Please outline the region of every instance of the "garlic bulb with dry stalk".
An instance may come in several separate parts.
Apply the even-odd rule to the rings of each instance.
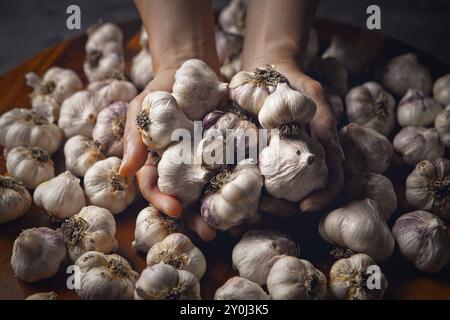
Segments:
[[[14,242],[11,260],[11,266],[16,276],[27,282],[35,282],[49,278],[53,276],[57,273],[62,262],[66,256],[66,247],[61,233],[46,227],[40,227],[23,230]]]
[[[450,108],[448,105],[445,110],[438,114],[438,115],[435,120],[434,125],[439,135],[440,139],[444,145],[448,148],[450,148]]]
[[[409,205],[416,209],[428,211],[444,219],[450,219],[450,160],[443,158],[438,158],[433,160],[425,160],[418,163],[415,168],[406,180],[406,199]]]
[[[55,173],[54,164],[49,153],[37,147],[26,147],[20,146],[14,148],[8,152],[6,159],[6,167],[9,173],[16,179],[22,182],[27,189],[34,189],[41,183],[54,177]]]
[[[112,23],[100,23],[92,26],[88,28],[87,32],[88,38],[85,45],[85,51],[90,52],[95,50],[99,50],[105,46],[109,42],[114,42],[121,45],[123,41],[123,35],[121,29],[116,25]]]
[[[53,291],[49,292],[41,292],[33,294],[28,296],[25,300],[57,300],[57,294]]]
[[[138,89],[142,90],[153,78],[152,60],[150,52],[148,49],[144,48],[138,52],[138,54],[133,57],[130,73],[130,77],[132,81]]]
[[[381,207],[375,200],[368,199],[351,202],[340,208],[333,210],[323,218],[319,225],[319,232],[323,239],[330,243],[337,245],[344,248],[347,248],[356,253],[364,253],[369,255],[377,261],[383,261],[390,257],[394,249],[395,243],[394,239],[388,227]]]
[[[246,28],[246,16],[247,6],[248,0],[231,0],[225,8],[223,8],[219,15],[219,23],[222,29],[229,33],[244,36]]]
[[[442,220],[426,211],[414,211],[403,215],[397,219],[393,227],[392,232],[395,238],[401,253],[416,266],[419,270],[427,272],[436,272],[440,270],[450,263],[450,237],[447,231],[447,228]]]
[[[264,291],[260,285],[247,279],[236,276],[229,279],[220,287],[216,291],[214,296],[214,300],[269,300],[269,295]]]
[[[133,270],[128,262],[122,257],[116,254],[106,254],[94,251],[89,251],[76,260],[75,266],[80,286],[75,290],[82,300],[133,300],[134,294],[135,284],[139,276],[139,274]]]
[[[347,117],[349,122],[354,122],[373,129],[388,137],[394,129],[396,124],[395,105],[395,101],[392,95],[385,91],[382,86],[375,82],[367,82],[362,85],[352,88],[347,94],[345,100]]]
[[[322,58],[316,57],[311,62],[311,70],[314,77],[318,81],[326,88],[328,92],[337,94],[342,97],[344,97],[348,90],[348,79],[349,77],[347,69],[339,61],[334,58]]]
[[[64,152],[66,168],[68,170],[75,175],[79,177],[83,177],[88,169],[96,162],[105,158],[102,153],[103,147],[98,141],[94,141],[81,135],[76,135],[67,140],[66,144],[64,146]]]
[[[430,160],[441,157],[445,154],[445,146],[441,143],[439,135],[436,129],[432,128],[428,129],[424,127],[414,127],[410,126],[402,129],[395,137],[393,141],[393,145],[395,150],[402,158],[405,163],[414,167],[419,162],[423,160]]]
[[[438,102],[427,96],[421,91],[410,89],[401,100],[398,105],[397,114],[398,122],[402,127],[409,126],[429,126],[433,124],[437,116],[443,109],[442,105]]]
[[[175,81],[173,86],[172,93],[178,103],[180,108],[190,120],[200,120],[209,112],[217,108],[220,101],[226,97],[228,90],[228,84],[219,81],[218,77],[212,69],[203,61],[196,59],[189,59],[184,62],[175,74]]]
[[[337,59],[340,63],[344,65],[350,74],[356,75],[362,72],[368,61],[367,54],[361,49],[357,47],[352,43],[343,39],[340,35],[333,35],[330,46],[326,49],[322,56],[323,58],[327,58],[331,57]]]
[[[238,270],[239,276],[255,282],[260,285],[266,284],[270,270],[276,261],[286,255],[297,257],[299,254],[299,249],[294,242],[285,235],[272,230],[250,230],[244,234],[240,241],[233,247],[232,258],[233,266]]]
[[[106,208],[114,214],[122,213],[134,200],[137,194],[134,176],[130,177],[126,177],[120,176],[118,172],[121,164],[121,159],[117,157],[111,157],[97,162],[91,167],[87,171],[84,178],[84,185],[86,194],[91,204]]]
[[[133,83],[126,80],[121,77],[118,78],[111,78],[100,81],[96,81],[89,84],[90,85],[86,88],[90,91],[94,92],[97,96],[102,102],[102,107],[105,107],[115,102],[121,101],[128,102],[132,100],[137,94],[137,90]]]
[[[450,74],[447,74],[437,79],[433,86],[433,98],[437,101],[444,105],[449,105],[450,103]]]
[[[61,226],[61,231],[68,249],[69,256],[72,262],[75,262],[80,256],[89,251],[97,251],[107,254],[115,250],[117,246],[117,240],[115,239],[116,229],[116,223],[112,214],[106,209],[90,205],[82,208],[80,212],[66,220]]]
[[[83,70],[90,83],[91,82],[102,80],[119,75],[123,74],[125,66],[124,52],[121,44],[114,42],[107,42],[100,48],[87,52],[85,60],[83,64]]]
[[[348,258],[344,258],[339,260],[334,263],[330,271],[330,289],[335,298],[342,300],[378,300],[383,298],[384,294],[388,287],[388,282],[380,268],[371,257],[365,254],[355,254]],[[373,281],[370,278],[373,273],[375,277]],[[374,272],[378,272],[375,276]]]
[[[2,200],[0,203],[0,224],[9,222],[22,216],[30,209],[32,201],[30,194],[23,184],[17,180],[11,177],[0,175],[0,197]]]
[[[159,264],[145,268],[136,283],[136,288],[134,294],[135,300],[201,300],[200,293],[200,286],[197,278],[190,272],[183,270],[179,270],[170,265],[159,263]]]
[[[52,154],[56,152],[62,141],[63,136],[61,131],[57,125],[48,122],[48,120],[39,115],[35,112],[29,109],[19,108],[15,108],[2,114],[0,118],[0,145],[4,146],[6,149],[10,150],[17,146],[38,147]]]

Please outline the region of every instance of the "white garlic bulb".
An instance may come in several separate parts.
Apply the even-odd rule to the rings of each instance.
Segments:
[[[101,48],[91,51],[86,52],[86,57],[83,66],[84,72],[90,83],[91,82],[102,80],[122,75],[125,67],[125,61],[123,49],[121,44],[114,42],[106,42]]]
[[[372,129],[359,125],[356,123],[351,123],[339,130],[341,144],[345,154],[344,169],[350,175],[356,175],[363,172],[371,172],[381,174],[385,172],[389,167],[394,151],[391,142],[384,136]]]
[[[176,219],[161,213],[152,206],[148,206],[140,211],[137,217],[135,231],[135,239],[132,243],[132,247],[146,254],[152,246],[161,241],[170,234],[181,230],[180,222]]]
[[[409,89],[398,104],[397,114],[398,122],[402,127],[409,126],[429,126],[433,124],[437,115],[444,109],[440,103],[425,95],[421,91]]]
[[[66,220],[61,226],[61,231],[68,249],[69,256],[72,262],[75,262],[80,256],[89,251],[96,251],[108,254],[116,249],[117,243],[115,238],[116,230],[116,223],[112,214],[106,209],[94,206],[86,206],[77,214]]]
[[[335,298],[342,300],[378,300],[382,298],[388,287],[388,282],[383,272],[379,272],[375,275],[379,278],[379,283],[369,283],[370,279],[369,278],[373,272],[371,268],[379,270],[379,267],[371,257],[365,254],[355,254],[348,258],[344,258],[339,260],[334,263],[330,271],[330,289]],[[376,285],[380,286],[377,289]]]
[[[395,243],[394,239],[388,227],[380,205],[374,200],[368,199],[351,202],[340,208],[333,210],[323,218],[319,225],[319,232],[323,239],[330,243],[335,244],[341,247],[347,248],[356,253],[365,253],[372,257],[377,261],[383,261],[390,257],[394,249]]]
[[[326,49],[322,56],[323,58],[327,58],[331,57],[337,59],[340,63],[344,65],[350,74],[355,75],[361,73],[363,69],[366,65],[368,61],[367,54],[361,49],[357,47],[352,43],[343,39],[340,35],[333,35],[330,46]]]
[[[105,158],[102,153],[102,145],[97,141],[93,141],[86,137],[81,135],[76,135],[67,140],[64,146],[64,152],[66,168],[68,170],[75,175],[79,177],[83,177],[88,169],[95,163]]]
[[[9,151],[6,160],[6,167],[9,173],[16,179],[22,182],[27,189],[34,189],[41,183],[54,177],[55,173],[54,164],[49,153],[37,147],[25,147],[19,146]]]
[[[15,108],[2,114],[0,118],[0,145],[4,146],[6,149],[10,150],[18,146],[38,147],[52,154],[56,152],[62,141],[63,136],[61,131],[57,125],[48,122],[48,120],[40,116],[30,109],[19,108]]]
[[[255,282],[260,285],[266,284],[270,270],[276,261],[285,255],[297,257],[299,254],[299,250],[295,243],[285,235],[272,230],[250,230],[244,234],[240,241],[233,247],[232,258],[233,266],[238,270],[239,276]]]
[[[138,52],[138,54],[133,57],[132,63],[130,71],[130,77],[132,81],[138,89],[142,90],[153,78],[152,60],[150,52],[148,49],[144,48]]]
[[[406,53],[395,57],[388,62],[381,71],[381,82],[384,87],[398,96],[403,96],[410,89],[422,91],[425,94],[429,94],[432,87],[432,78],[429,69],[419,62],[416,55],[412,53]]]
[[[218,56],[220,65],[224,65],[230,62],[235,59],[234,58],[238,57],[243,47],[243,37],[235,34],[228,33],[222,30],[218,29],[215,32],[215,37],[216,49]]]
[[[117,157],[111,157],[97,162],[91,167],[87,171],[84,178],[84,185],[86,194],[91,204],[106,208],[114,214],[122,213],[134,200],[137,194],[134,176],[130,177],[126,177],[120,176],[118,172],[121,164],[121,159]]]
[[[135,300],[201,300],[200,293],[200,286],[197,277],[185,270],[179,270],[170,265],[161,263],[156,265],[147,267],[141,274],[140,277],[136,283],[136,287],[134,295]]]
[[[248,0],[231,0],[226,7],[223,8],[219,15],[219,23],[223,30],[229,33],[244,36],[246,28],[246,15]]]
[[[22,216],[30,209],[32,201],[30,194],[26,189],[21,182],[11,177],[0,175],[0,197],[2,200],[0,203],[0,224],[9,222]]]
[[[138,273],[133,270],[128,262],[122,257],[116,254],[111,254],[107,255],[103,253],[94,251],[89,251],[76,260],[75,266],[80,286],[75,290],[82,300],[132,300],[134,296],[135,283],[139,277]]]
[[[445,150],[445,146],[441,143],[439,135],[436,129],[432,128],[428,129],[424,127],[415,127],[409,126],[404,128],[394,137],[393,146],[395,150],[402,158],[405,163],[414,167],[419,162],[423,160],[430,160],[444,156]]]
[[[450,219],[450,160],[442,158],[438,158],[433,160],[425,160],[418,163],[415,168],[406,180],[406,191],[405,193],[407,202],[415,209],[428,211],[444,219]]]
[[[433,86],[433,98],[437,101],[444,105],[449,105],[450,103],[450,74],[447,74],[437,79]]]
[[[209,112],[217,108],[220,101],[227,96],[228,88],[228,84],[220,82],[214,71],[203,61],[196,59],[189,59],[184,62],[175,74],[175,81],[173,86],[172,93],[178,103],[180,108],[190,120],[200,120]]]
[[[161,263],[170,265],[180,270],[188,271],[198,278],[200,280],[206,272],[206,262],[205,257],[201,251],[197,248],[187,236],[181,233],[172,233],[162,240],[153,245],[149,250],[146,259],[147,265],[152,266]]]
[[[321,189],[325,187],[328,180],[328,171],[325,162],[325,156],[323,148],[320,143],[303,133],[300,139],[290,139],[282,137],[278,139],[272,137],[268,146],[261,151],[259,157],[259,164],[261,172],[264,176],[264,185],[268,193],[277,198],[285,199],[292,202],[296,202],[300,201],[313,191]]]
[[[116,25],[112,23],[100,23],[102,24],[97,24],[88,28],[87,32],[88,38],[85,45],[85,51],[90,52],[95,50],[99,50],[105,46],[109,42],[113,42],[117,43],[121,45],[123,41],[123,35],[121,29]]]
[[[393,227],[392,232],[397,242],[400,252],[420,270],[427,272],[436,272],[440,270],[450,263],[450,237],[447,231],[447,228],[442,220],[426,211],[414,211],[403,215],[397,219]]]
[[[11,260],[11,266],[16,276],[25,281],[30,282],[35,282],[49,278],[53,276],[57,273],[62,262],[66,256],[66,247],[62,236],[59,232],[46,227],[34,228],[23,230],[14,242]]]
[[[349,122],[354,122],[373,129],[386,136],[388,136],[394,129],[396,124],[395,101],[392,95],[385,91],[382,86],[375,82],[367,82],[362,85],[352,88],[347,94],[345,100],[347,117]]]
[[[363,200],[367,198],[377,201],[381,209],[386,220],[389,220],[392,215],[395,211],[397,207],[397,197],[393,185],[389,179],[382,175],[374,173],[362,173],[346,181],[345,191],[346,199],[350,201],[357,200]]]
[[[228,82],[241,70],[242,61],[241,56],[241,54],[233,59],[229,62],[221,66],[220,71],[221,74],[223,79]]]
[[[162,91],[154,91],[147,95],[142,102],[142,111],[137,115],[136,120],[137,126],[141,133],[144,144],[151,150],[158,150],[166,147],[173,142],[172,139],[172,135],[176,129],[186,129],[193,133],[194,127],[194,123],[188,119],[181,109],[180,109],[176,100],[170,93]]]
[[[41,292],[33,294],[28,296],[25,300],[57,300],[57,294],[53,291],[49,292]]]
[[[349,75],[347,70],[344,65],[334,58],[331,57],[327,58],[320,58],[318,57],[311,60],[311,70],[314,77],[318,81],[326,88],[328,92],[334,93],[342,97],[344,97],[348,90],[348,81]]]
[[[256,283],[241,277],[236,276],[229,279],[220,287],[216,291],[214,296],[214,300],[269,300],[269,295]]]
[[[105,107],[115,102],[121,101],[128,102],[132,100],[137,94],[137,90],[133,83],[122,79],[111,78],[100,81],[91,82],[87,88],[87,89],[95,93],[102,102],[102,107]]]
[[[440,139],[444,145],[448,148],[450,148],[450,107],[447,106],[445,110],[438,114],[438,115],[435,120],[434,124],[435,128],[439,134]]]

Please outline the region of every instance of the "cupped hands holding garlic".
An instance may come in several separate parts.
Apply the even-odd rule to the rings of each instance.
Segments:
[[[437,79],[433,86],[433,98],[437,101],[444,105],[449,105],[450,103],[450,74],[447,74]]]
[[[349,73],[355,75],[361,73],[363,69],[367,64],[368,58],[365,52],[351,43],[345,40],[339,35],[333,35],[330,46],[326,49],[322,56],[323,58],[327,58],[331,57],[336,59],[345,66]]]
[[[0,224],[6,223],[22,216],[30,209],[32,202],[31,195],[21,182],[11,177],[0,175],[0,199],[2,200],[0,203]]]
[[[214,296],[214,300],[269,300],[269,295],[264,291],[260,285],[247,279],[236,276],[229,279],[220,287],[216,291]]]
[[[114,42],[107,42],[100,48],[87,52],[83,67],[84,72],[89,81],[92,82],[106,79],[123,74],[125,66],[124,52],[121,44]]]
[[[133,83],[119,77],[120,78],[109,78],[104,80],[98,81],[93,82],[88,85],[87,90],[94,92],[97,96],[102,102],[102,108],[107,106],[115,102],[121,101],[128,102],[132,100],[137,94],[137,90]]]
[[[430,97],[426,96],[423,92],[417,90],[409,89],[398,104],[397,114],[398,122],[402,127],[409,126],[429,126],[433,124],[438,114],[443,110],[443,106],[441,104]]]
[[[112,23],[99,23],[88,28],[87,32],[88,38],[85,45],[85,51],[90,52],[101,49],[109,42],[113,42],[122,45],[123,39],[123,34],[120,28],[116,25]]]
[[[105,158],[102,152],[103,151],[103,147],[100,142],[91,140],[81,135],[76,135],[67,140],[64,146],[64,152],[66,168],[68,170],[75,175],[79,177],[83,177],[88,169],[95,163]]]
[[[445,110],[438,114],[438,115],[435,120],[434,125],[439,135],[440,139],[444,145],[448,148],[450,148],[450,105],[448,106],[447,106]]]

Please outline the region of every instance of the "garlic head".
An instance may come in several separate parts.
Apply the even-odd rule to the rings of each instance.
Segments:
[[[437,116],[443,109],[441,104],[430,97],[424,95],[421,91],[409,89],[398,104],[397,114],[398,122],[402,127],[409,126],[429,126],[433,124]]]
[[[123,41],[123,34],[121,30],[118,26],[113,23],[102,23],[94,25],[88,28],[87,32],[88,38],[85,45],[85,51],[89,52],[103,48],[108,42],[114,42],[121,45]]]
[[[214,296],[214,300],[269,300],[269,295],[264,291],[260,285],[256,283],[241,277],[236,276],[229,279],[220,287],[216,291]]]
[[[447,74],[437,79],[433,86],[433,98],[437,101],[444,105],[449,105],[450,103],[450,74]]]
[[[222,29],[229,33],[244,36],[246,28],[246,15],[248,0],[231,0],[228,5],[223,8],[219,14],[219,23]]]
[[[11,177],[0,175],[0,197],[2,200],[0,203],[0,224],[6,223],[22,216],[30,209],[32,202],[30,194],[23,184],[17,180]]]
[[[153,78],[153,74],[152,61],[151,55],[148,49],[144,48],[145,49],[141,49],[137,55],[133,57],[130,73],[130,77],[132,81],[138,89],[142,90]]]
[[[103,146],[98,141],[94,141],[84,136],[80,135],[76,135],[67,140],[64,146],[64,152],[66,168],[68,170],[75,175],[79,177],[83,177],[88,169],[95,163],[105,158],[102,153]]]
[[[434,125],[439,135],[440,139],[444,145],[448,148],[450,148],[450,109],[448,106],[445,110],[438,114],[438,115],[435,120]]]
[[[83,70],[90,83],[91,82],[102,80],[122,75],[125,67],[125,61],[123,49],[121,44],[112,41],[106,43],[100,48],[86,52],[86,56],[83,65]]]
[[[90,83],[87,88],[90,91],[94,92],[97,96],[102,102],[102,108],[119,101],[128,102],[132,100],[138,94],[136,88],[133,83],[129,82],[124,79],[109,78],[107,79]]]

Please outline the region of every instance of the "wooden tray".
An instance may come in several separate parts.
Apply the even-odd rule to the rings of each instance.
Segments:
[[[24,75],[31,71],[42,74],[51,66],[59,66],[73,69],[86,80],[83,74],[82,66],[86,36],[79,36],[56,45],[43,51],[39,54],[19,65],[0,78],[0,113],[15,107],[29,107],[28,95],[31,91],[26,85]],[[33,284],[26,283],[15,277],[10,266],[10,261],[13,243],[21,230],[31,227],[50,225],[42,211],[34,207],[25,216],[8,224],[0,225],[0,299],[22,299],[35,292],[48,291],[55,291],[60,299],[78,299],[76,292],[67,289],[66,282],[69,275],[65,272],[67,265],[62,266],[58,274],[53,278]],[[427,274],[418,271],[396,251],[392,258],[381,265],[389,281],[390,286],[386,295],[386,299],[450,299],[450,267],[435,274]],[[328,253],[332,248],[321,239],[316,229],[321,213],[280,219],[266,217],[262,223],[264,227],[276,228],[291,235],[299,243],[302,258],[308,259],[327,274],[333,261]],[[328,44],[332,34],[337,33],[355,41],[359,46],[368,50],[373,61],[384,61],[397,54],[415,50],[385,37],[378,33],[364,31],[333,22],[319,20],[316,27],[320,34],[322,50]],[[202,298],[207,299],[212,298],[216,289],[235,273],[231,265],[231,251],[236,240],[224,233],[211,243],[204,243],[194,236],[190,235],[195,243],[201,248],[207,258],[208,270],[201,282]],[[135,252],[131,247],[131,243],[134,238],[134,227],[137,214],[147,203],[141,198],[121,214],[116,216],[119,247],[118,253],[128,260],[139,273],[145,266],[145,257]],[[132,56],[140,50],[138,36],[140,25],[138,21],[121,24],[126,40],[126,55],[128,66]],[[400,208],[392,220],[408,210],[403,204],[403,186],[405,178],[412,168],[394,167],[387,173],[395,184],[400,200]],[[431,57],[420,54],[419,59],[432,70],[433,78],[449,72],[449,68]],[[354,84],[370,79],[371,69],[366,75],[354,80]],[[0,168],[0,172],[4,172],[4,163]],[[342,200],[338,199],[336,204]]]

